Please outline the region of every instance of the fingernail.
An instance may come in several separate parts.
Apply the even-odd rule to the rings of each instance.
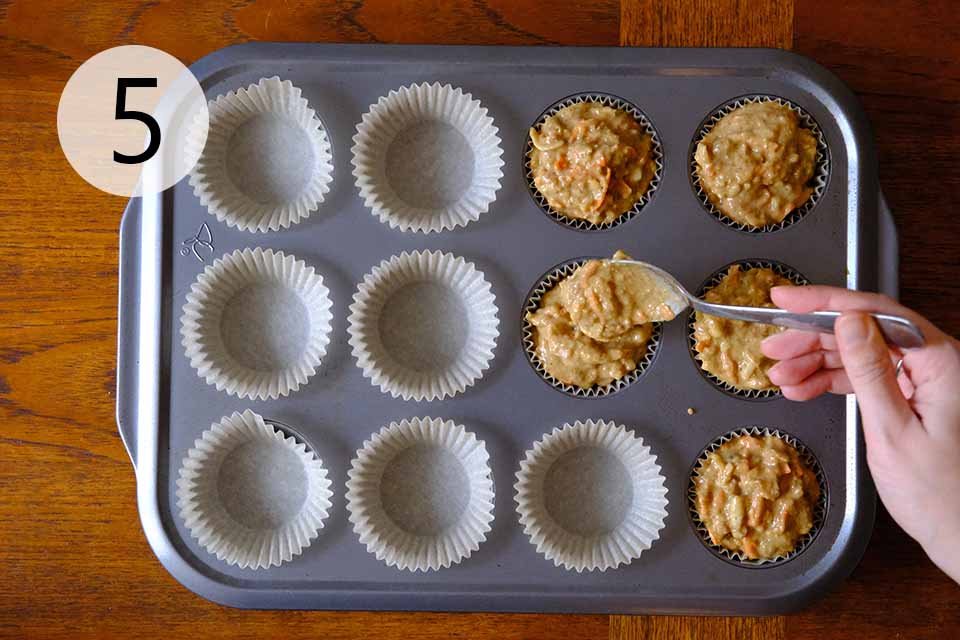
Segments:
[[[843,314],[836,322],[835,327],[835,331],[843,342],[848,345],[860,344],[869,340],[873,326],[872,320],[867,315],[860,313]]]
[[[774,384],[777,384],[776,378],[778,377],[779,368],[781,363],[778,362],[772,366],[767,370],[767,375]]]

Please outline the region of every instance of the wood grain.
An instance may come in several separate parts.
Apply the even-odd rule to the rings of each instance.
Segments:
[[[620,44],[626,46],[655,47],[773,47],[790,49],[793,37],[793,0],[686,0],[679,2],[664,1],[621,2]]]
[[[960,26],[955,3],[948,0],[839,3],[823,1],[797,3],[795,22],[795,49],[826,65],[855,90],[872,123],[878,148],[881,184],[896,218],[901,244],[901,300],[955,336],[960,335],[960,305],[953,290],[960,275],[960,237],[953,198],[960,186],[960,167],[953,158],[960,139]],[[881,512],[869,548],[860,566],[835,595],[788,619],[788,635],[805,638],[830,637],[849,639],[871,637],[936,638],[950,636],[960,623],[960,588],[928,561],[921,548],[904,534],[885,512]],[[897,612],[891,615],[876,615],[884,610]]]
[[[609,635],[610,640],[695,640],[700,639],[773,640],[784,638],[785,618],[781,617],[759,618],[724,618],[688,616],[682,617],[648,616],[644,617],[611,616]]]
[[[960,166],[955,159],[960,132],[960,23],[956,3],[950,0],[862,3],[837,3],[824,1],[798,3],[796,19],[796,51],[809,55],[839,75],[857,93],[872,123],[878,150],[881,183],[895,215],[901,242],[901,299],[950,333],[960,335],[960,304],[945,304],[944,294],[953,290],[960,271],[960,243],[956,242],[958,228],[952,200],[960,187]]]
[[[904,299],[955,334],[960,333],[960,306],[945,301],[960,277],[960,241],[951,208],[960,180],[953,154],[960,141],[960,35],[951,2],[906,0],[829,3],[715,0],[593,2],[516,0],[449,2],[434,0],[325,2],[220,0],[205,2],[0,0],[0,271],[0,638],[145,636],[248,637],[565,638],[784,638],[939,637],[960,624],[960,592],[883,513],[864,562],[839,592],[799,615],[766,620],[587,616],[397,614],[239,611],[210,604],[185,590],[164,571],[144,541],[136,511],[134,476],[114,423],[117,231],[124,200],[96,192],[75,175],[59,151],[55,124],[58,95],[68,77],[83,60],[106,47],[133,42],[161,47],[188,62],[227,44],[255,40],[509,44],[577,44],[793,46],[826,64],[858,91],[878,133],[882,182],[898,218],[902,240]]]

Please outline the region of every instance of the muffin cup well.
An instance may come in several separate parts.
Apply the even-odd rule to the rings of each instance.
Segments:
[[[727,395],[741,399],[757,401],[770,400],[783,396],[779,389],[742,389],[724,381],[704,369],[701,365],[700,356],[696,349],[695,325],[696,317],[696,311],[691,308],[687,317],[687,339],[689,353],[700,374],[712,385]],[[745,270],[756,268],[769,268],[779,275],[789,280],[798,286],[810,285],[809,281],[795,269],[782,263],[763,259],[748,259],[732,262],[722,267],[709,276],[698,288],[694,295],[702,299],[706,293],[720,283],[731,266],[739,265]]]
[[[782,431],[760,426],[752,426],[734,430],[711,441],[699,454],[691,467],[688,484],[688,513],[691,525],[698,538],[711,553],[721,559],[741,567],[752,568],[765,568],[778,566],[798,556],[811,545],[819,533],[825,521],[828,504],[828,488],[825,475],[821,465],[810,449],[795,437]],[[813,509],[814,519],[813,528],[799,540],[796,546],[790,553],[776,558],[755,560],[743,557],[740,553],[732,551],[712,542],[706,526],[700,518],[697,508],[695,478],[699,468],[706,460],[708,455],[733,439],[745,435],[762,437],[767,436],[777,436],[798,450],[800,456],[817,478],[820,489],[820,497]]]
[[[431,571],[457,564],[477,550],[490,530],[493,519],[494,490],[488,454],[484,442],[453,421],[426,417],[393,422],[366,441],[352,462],[347,483],[347,508],[356,533],[369,552],[388,565],[402,570]]]
[[[539,129],[547,119],[566,107],[585,102],[595,102],[625,112],[635,119],[651,137],[651,155],[655,165],[655,173],[643,196],[629,209],[611,222],[597,224],[581,219],[570,218],[552,208],[536,186],[531,165],[531,157],[534,147],[529,135],[525,136],[522,160],[523,175],[528,192],[541,211],[553,221],[564,226],[580,231],[600,231],[612,229],[621,225],[636,217],[651,200],[660,184],[663,171],[663,153],[659,135],[646,115],[636,106],[623,98],[603,92],[586,92],[572,95],[562,99],[547,108],[534,122],[530,128]]]
[[[382,262],[366,275],[354,295],[348,320],[349,343],[355,358],[364,375],[383,392],[405,400],[428,401],[457,395],[476,382],[490,365],[499,332],[498,308],[489,283],[475,265],[451,254],[439,252],[418,251],[402,253]]]
[[[484,107],[468,93],[448,85],[422,83],[400,88],[383,97],[364,114],[353,139],[352,162],[357,187],[366,207],[383,222],[400,231],[433,232],[453,229],[478,219],[495,200],[502,176],[502,150],[497,128]]]
[[[733,99],[719,106],[702,121],[691,143],[688,153],[689,176],[692,189],[706,212],[724,225],[741,232],[757,234],[780,231],[798,222],[813,210],[826,190],[830,173],[830,156],[824,135],[818,124],[808,112],[793,102],[777,96],[762,94],[752,94]],[[817,150],[813,179],[813,192],[804,203],[786,216],[781,222],[760,227],[743,224],[730,218],[716,208],[710,200],[701,183],[695,158],[697,146],[722,118],[736,109],[750,103],[773,102],[789,108],[798,115],[801,126],[811,131],[816,138]]]
[[[187,141],[188,153],[199,154],[199,160],[191,172],[189,181],[201,203],[220,221],[244,231],[263,232],[286,228],[303,220],[319,207],[329,190],[333,172],[331,146],[324,126],[298,88],[276,76],[262,79],[256,84],[219,96],[209,103],[209,131],[204,144],[201,135],[191,135]]]
[[[248,410],[225,417],[203,432],[182,461],[176,491],[179,513],[190,533],[204,549],[228,564],[254,570],[278,566],[298,555],[318,536],[331,506],[330,482],[322,462],[301,442],[266,423],[260,415]]]
[[[620,392],[639,380],[653,363],[659,350],[662,337],[662,323],[655,322],[644,353],[634,370],[607,385],[584,388],[561,382],[548,373],[536,352],[536,347],[533,337],[534,328],[527,319],[527,314],[534,312],[539,308],[543,296],[588,261],[595,258],[584,257],[570,260],[554,267],[541,276],[527,295],[521,314],[521,339],[524,353],[529,364],[540,378],[554,389],[572,397],[585,398],[596,398],[608,396]]]
[[[545,436],[527,451],[517,474],[515,502],[524,531],[539,552],[556,565],[577,572],[609,569],[633,562],[658,539],[667,515],[667,503],[665,481],[655,456],[632,431],[608,421],[588,420],[563,425]]]
[[[322,277],[295,256],[260,248],[249,248],[228,253],[204,269],[187,294],[181,321],[182,343],[191,365],[206,382],[232,395],[252,399],[276,399],[298,389],[316,372],[329,344],[332,318],[330,297]]]

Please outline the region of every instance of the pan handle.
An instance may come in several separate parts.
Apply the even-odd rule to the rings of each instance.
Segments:
[[[899,246],[897,232],[892,212],[881,189],[878,199],[878,219],[879,223],[878,238],[878,257],[880,262],[878,272],[878,291],[895,299],[899,298]]]
[[[140,198],[131,198],[121,219],[119,249],[118,334],[117,359],[116,418],[121,439],[136,470],[137,454],[137,425],[136,421],[138,361],[137,356],[140,306],[138,245],[142,215]]]
[[[137,457],[136,425],[135,416],[137,381],[137,333],[139,325],[139,269],[137,245],[140,233],[141,211],[141,199],[131,198],[121,220],[120,231],[117,373],[117,392],[116,415],[120,436],[135,468]],[[899,291],[899,268],[898,237],[891,210],[881,190],[878,197],[879,217],[879,291],[897,299]]]

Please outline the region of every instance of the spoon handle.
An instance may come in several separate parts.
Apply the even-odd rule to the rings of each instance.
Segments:
[[[732,319],[769,324],[802,330],[833,334],[834,330],[834,321],[842,314],[834,311],[821,311],[803,314],[789,312],[774,308],[762,308],[715,304],[693,299],[693,306],[699,311],[713,315]],[[878,324],[888,344],[903,348],[917,348],[924,346],[924,338],[918,327],[911,321],[903,317],[884,314],[871,314]]]

